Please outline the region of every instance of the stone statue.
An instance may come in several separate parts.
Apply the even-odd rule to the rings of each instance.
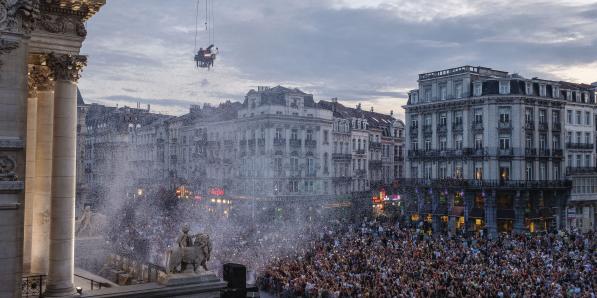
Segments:
[[[189,228],[186,224],[182,229],[182,234],[177,239],[178,246],[168,250],[167,255],[166,268],[168,274],[183,272],[187,269],[187,265],[191,264],[193,267],[193,272],[196,273],[199,266],[201,266],[206,272],[208,269],[206,263],[210,258],[212,246],[209,236],[205,234],[189,235]]]
[[[105,216],[101,214],[95,214],[91,211],[91,207],[87,205],[84,209],[83,213],[79,219],[75,223],[76,228],[75,231],[76,236],[90,236],[97,235],[105,225],[108,222]]]

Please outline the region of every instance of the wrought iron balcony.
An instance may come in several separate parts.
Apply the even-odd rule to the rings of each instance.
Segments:
[[[305,147],[311,148],[315,148],[317,143],[317,141],[315,140],[305,140]]]
[[[224,146],[227,147],[232,147],[234,143],[232,140],[225,140],[224,142]]]
[[[594,148],[594,144],[590,143],[566,143],[566,148],[571,149],[592,149]]]
[[[410,129],[411,133],[413,131],[418,131],[418,126],[415,126],[411,125],[409,129]]]
[[[254,139],[249,139],[248,142],[248,146],[253,147],[255,146],[256,142],[256,140]]]
[[[474,121],[472,126],[473,130],[482,130],[484,129],[483,122],[481,121]]]
[[[366,171],[365,169],[357,169],[355,172],[355,176],[359,177],[360,178],[366,177],[367,172]]]
[[[595,167],[567,167],[566,170],[566,175],[582,174],[597,173],[597,168]]]
[[[282,138],[274,138],[273,142],[274,146],[285,146],[286,144],[286,139]]]
[[[432,134],[432,126],[430,125],[423,125],[423,134]]]
[[[352,156],[350,154],[336,153],[332,153],[332,159],[335,160],[351,160]]]
[[[441,189],[450,188],[450,187],[458,189],[477,189],[475,190],[492,188],[515,189],[568,189],[572,187],[572,180],[498,180],[500,179],[492,180],[457,179],[454,178],[436,179],[401,178],[399,184],[402,187],[419,187],[423,186],[428,187],[435,187]]]
[[[247,142],[247,140],[243,140],[245,139],[241,140],[240,139],[239,144],[241,146],[246,146]]]
[[[343,176],[339,177],[333,177],[332,179],[333,183],[337,184],[341,184],[350,183],[352,181],[352,177],[346,176]]]
[[[559,122],[556,122],[552,123],[552,131],[561,131],[561,123]]]
[[[527,130],[534,130],[535,127],[534,122],[530,121],[526,121],[528,122],[525,122],[524,128]]]
[[[503,157],[508,157],[513,156],[513,148],[506,148],[508,149],[499,148],[498,151],[498,156]]]
[[[447,124],[441,124],[437,125],[436,129],[437,133],[447,133]]]
[[[369,142],[369,150],[380,150],[382,146],[383,145],[379,142]]]
[[[541,131],[546,131],[548,130],[548,126],[547,122],[540,122],[539,125],[538,129]]]
[[[261,139],[257,139],[257,142],[258,146],[265,146],[265,139],[263,138],[259,138]]]
[[[528,157],[533,157],[537,155],[537,150],[534,148],[525,148],[525,156]]]
[[[498,129],[512,129],[512,123],[509,121],[506,122],[500,121],[498,123]]]
[[[382,161],[380,160],[370,160],[369,163],[369,168],[372,169],[378,169],[382,167]]]
[[[355,154],[360,155],[364,155],[365,153],[365,149],[358,149],[354,151]]]
[[[549,149],[544,148],[540,148],[538,151],[539,158],[540,157],[547,157],[551,156],[550,151]]]
[[[452,130],[455,131],[462,131],[463,129],[463,123],[461,122],[456,122],[452,124]]]
[[[563,150],[561,149],[555,149],[553,150],[552,151],[552,157],[557,158],[563,158]]]
[[[296,148],[300,148],[302,144],[301,140],[299,139],[290,139],[289,141],[290,147]]]
[[[410,136],[413,137],[417,137],[418,135],[418,128],[414,129],[411,129],[409,132]]]

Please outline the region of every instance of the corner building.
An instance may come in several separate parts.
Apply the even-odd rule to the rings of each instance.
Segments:
[[[411,199],[407,209],[413,219],[431,222],[434,231],[478,231],[483,230],[493,237],[499,232],[524,232],[561,228],[565,227],[566,205],[570,197],[572,183],[567,175],[587,169],[579,169],[587,165],[594,168],[593,134],[584,128],[570,128],[562,122],[569,113],[566,105],[580,106],[576,110],[590,121],[592,110],[595,104],[595,93],[591,86],[536,79],[526,79],[519,75],[482,67],[463,66],[419,75],[419,89],[410,91],[408,103],[404,106],[406,113],[406,147],[408,151],[406,163],[406,181],[401,186]],[[577,136],[577,129],[582,139],[570,139]],[[581,162],[576,164],[577,157],[581,155]]]

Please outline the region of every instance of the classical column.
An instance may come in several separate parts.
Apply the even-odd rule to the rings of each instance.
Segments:
[[[25,192],[24,219],[23,248],[23,272],[31,272],[31,255],[32,235],[33,199],[35,191],[35,165],[36,143],[37,115],[37,89],[32,74],[35,70],[35,66],[29,66],[28,83],[27,114],[26,154]]]
[[[77,81],[79,77],[79,72],[86,63],[86,57],[82,56],[66,55],[49,55],[48,64],[53,72],[55,81],[54,110],[53,149],[51,211],[50,221],[51,221],[49,256],[49,269],[47,289],[45,295],[50,297],[55,296],[70,296],[75,292],[73,284],[74,262],[74,229],[76,173],[76,138],[77,116]]]
[[[488,235],[489,239],[494,239],[497,235],[497,223],[496,219],[497,215],[496,200],[496,191],[494,190],[487,194],[486,193],[485,202],[485,225]]]
[[[524,227],[525,205],[525,200],[528,195],[528,191],[524,191],[524,197],[522,196],[520,191],[517,191],[514,198],[514,222],[513,229],[515,234],[520,234],[524,233]]]
[[[453,190],[449,190],[447,196],[448,214],[449,218],[448,227],[448,231],[453,235],[456,231],[456,218],[453,214],[454,204],[455,195]]]
[[[24,212],[23,212],[26,169],[27,100],[28,96],[27,71],[27,56],[29,49],[29,40],[34,18],[37,16],[33,1],[22,1],[2,1],[0,5],[0,191],[0,297],[21,297],[21,285],[23,258]]]
[[[35,164],[35,190],[32,205],[32,228],[31,273],[48,274],[49,258],[50,208],[51,186],[52,162],[53,111],[53,103],[54,99],[53,82],[50,78],[50,71],[48,67],[44,66],[36,66],[36,72],[31,73],[36,81],[37,91],[37,102],[38,106],[37,111],[36,147]]]
[[[436,190],[431,193],[432,198],[432,225],[433,233],[439,233],[440,231],[440,223],[441,219],[439,215],[438,216],[439,208],[439,192],[440,191]]]

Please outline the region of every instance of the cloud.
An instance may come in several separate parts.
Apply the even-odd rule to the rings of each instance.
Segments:
[[[569,79],[589,83],[597,80],[592,71],[579,71],[595,63],[597,42],[596,2],[587,0],[550,2],[535,0],[524,1],[452,0],[447,1],[363,0],[283,1],[278,0],[248,1],[214,1],[215,41],[221,52],[212,71],[196,68],[192,59],[196,47],[206,47],[209,41],[200,18],[195,46],[195,8],[193,2],[181,0],[161,1],[157,0],[133,1],[109,1],[88,23],[88,36],[81,51],[89,56],[89,63],[79,84],[86,99],[116,103],[118,94],[148,99],[173,99],[154,102],[155,108],[174,113],[184,113],[183,105],[198,102],[216,103],[227,99],[242,100],[247,91],[260,85],[289,85],[313,93],[317,99],[341,98],[378,106],[377,111],[400,111],[408,90],[416,87],[418,73],[466,65],[480,65],[522,74],[527,77],[544,76],[553,79]]]

